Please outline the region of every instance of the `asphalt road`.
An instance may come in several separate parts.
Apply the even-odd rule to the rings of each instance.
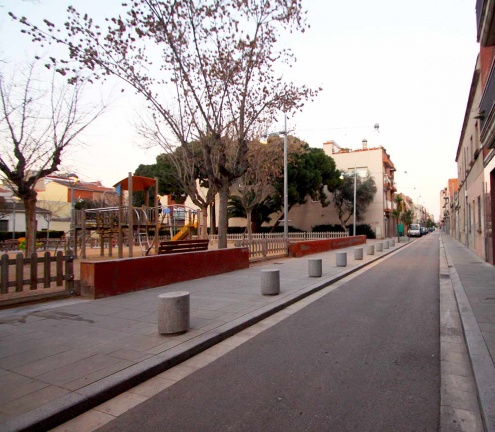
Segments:
[[[440,399],[439,286],[439,248],[437,235],[428,235],[396,253],[312,304],[255,337],[224,356],[105,425],[99,431],[203,431],[281,431],[437,431],[439,427]]]

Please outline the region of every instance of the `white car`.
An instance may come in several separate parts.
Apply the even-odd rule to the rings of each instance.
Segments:
[[[412,224],[409,226],[408,233],[409,237],[421,237],[422,234],[420,224]]]

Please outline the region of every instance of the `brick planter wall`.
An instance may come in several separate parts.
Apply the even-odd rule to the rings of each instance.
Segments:
[[[170,284],[228,272],[245,268],[249,268],[249,253],[248,248],[231,248],[227,249],[213,250],[167,255],[160,255],[103,261],[81,261],[81,295],[97,299]]]
[[[291,243],[289,246],[289,256],[297,258],[307,255],[319,253],[331,250],[339,249],[357,245],[366,244],[366,238],[365,234],[360,236],[354,236],[339,238],[316,240],[309,240]]]

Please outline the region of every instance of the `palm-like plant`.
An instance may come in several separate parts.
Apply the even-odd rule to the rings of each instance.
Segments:
[[[405,203],[401,195],[396,195],[394,198],[395,205],[395,209],[392,211],[392,215],[396,221],[397,226],[397,230],[398,242],[400,242],[400,238],[399,223],[402,219],[405,208]]]
[[[413,221],[414,216],[414,212],[410,209],[405,211],[402,217],[402,219],[405,225],[406,226],[404,228],[407,233],[408,227]]]

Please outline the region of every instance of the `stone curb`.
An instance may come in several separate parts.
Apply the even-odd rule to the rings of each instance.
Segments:
[[[42,407],[8,421],[0,425],[0,432],[12,432],[49,430],[89,410],[147,380],[179,364],[268,317],[317,292],[359,270],[413,243],[409,242],[396,244],[394,248],[386,251],[364,263],[343,271],[337,275],[311,285],[299,292],[287,295],[238,319],[231,321],[168,350],[164,354],[148,359],[60,398]]]
[[[469,356],[477,389],[484,427],[486,432],[495,432],[495,367],[469,301],[449,253],[446,247],[445,252],[449,269],[449,272],[457,303]]]

